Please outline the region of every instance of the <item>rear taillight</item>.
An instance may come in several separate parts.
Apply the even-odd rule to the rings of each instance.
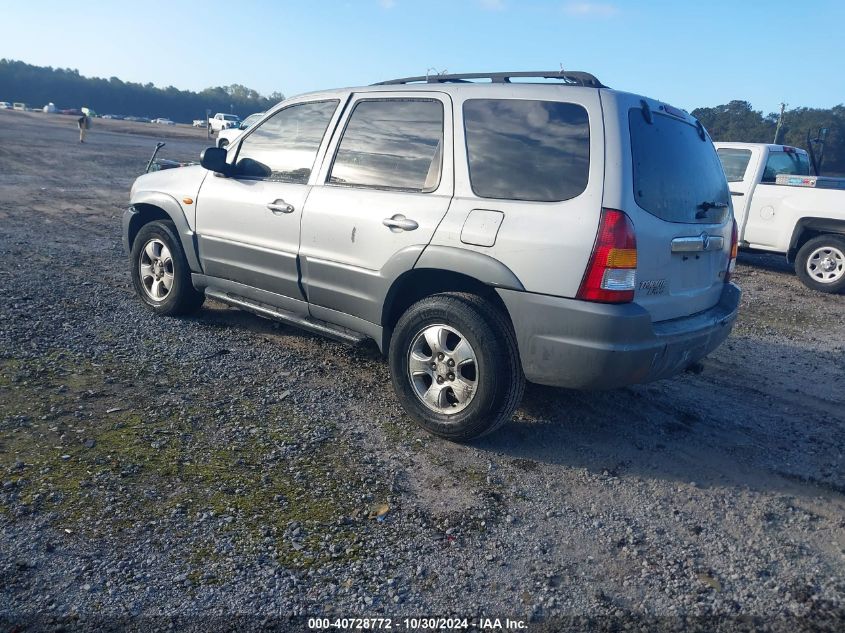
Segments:
[[[725,283],[729,282],[733,273],[735,266],[738,253],[738,228],[735,218],[732,225],[732,231],[730,257],[724,279]]]
[[[598,233],[588,266],[577,295],[577,299],[609,303],[624,303],[633,301],[636,283],[637,256],[635,231],[631,220],[623,211],[603,208]]]

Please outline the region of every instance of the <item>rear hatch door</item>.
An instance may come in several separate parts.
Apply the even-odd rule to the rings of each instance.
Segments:
[[[701,125],[687,113],[658,102],[639,100],[620,110],[622,115],[627,111],[632,167],[633,199],[627,197],[625,209],[633,219],[637,235],[638,265],[635,302],[648,309],[654,322],[688,316],[709,309],[720,301],[730,256],[733,213],[726,179],[711,139]]]

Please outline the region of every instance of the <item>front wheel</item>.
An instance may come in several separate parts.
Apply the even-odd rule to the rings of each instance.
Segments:
[[[131,278],[136,291],[141,299],[150,309],[160,314],[172,316],[188,314],[197,310],[204,302],[204,295],[193,287],[188,263],[180,240],[172,223],[164,221],[154,221],[143,226],[135,238],[129,260]]]
[[[796,273],[800,280],[808,287],[814,290],[827,293],[837,293],[845,290],[845,236],[834,234],[826,234],[814,238],[806,242],[798,252],[795,263]]]
[[[393,387],[404,409],[424,429],[438,436],[455,441],[468,441],[494,431],[511,419],[523,395],[525,381],[511,324],[497,306],[482,297],[461,293],[446,293],[428,297],[414,304],[402,315],[392,335],[389,356]]]

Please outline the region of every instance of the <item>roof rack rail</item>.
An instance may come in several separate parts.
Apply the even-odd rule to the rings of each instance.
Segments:
[[[510,79],[519,78],[558,79],[569,85],[574,85],[598,88],[607,88],[595,76],[589,73],[580,71],[558,71],[531,71],[509,72],[481,73],[449,74],[436,74],[402,78],[379,82],[372,85],[397,85],[415,83],[466,83],[476,79],[488,79],[493,83],[512,83]]]

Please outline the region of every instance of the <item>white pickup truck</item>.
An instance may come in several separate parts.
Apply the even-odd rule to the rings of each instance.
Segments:
[[[739,244],[741,249],[783,253],[794,266],[798,277],[807,287],[821,292],[836,293],[845,289],[845,179],[812,176],[808,153],[804,150],[787,146],[769,144],[717,142],[715,146],[728,180],[739,233]]]
[[[236,114],[216,113],[214,116],[208,119],[208,124],[213,132],[216,132],[233,127],[237,127],[240,123],[240,119]]]

